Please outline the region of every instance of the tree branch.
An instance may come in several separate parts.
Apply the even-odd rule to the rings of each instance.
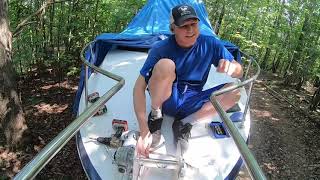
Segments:
[[[42,5],[37,11],[30,15],[18,24],[13,34],[13,37],[15,37],[23,30],[21,29],[28,25],[32,23],[29,22],[32,17],[43,13],[47,7],[55,3],[61,3],[66,1],[70,1],[68,0],[61,0],[57,1],[53,0],[49,0],[45,1]]]
[[[15,34],[14,32],[14,37],[18,36],[23,30],[22,28],[18,28],[20,29],[16,29]],[[37,21],[29,21],[31,22],[26,22],[24,25],[24,27],[31,24],[37,23]]]

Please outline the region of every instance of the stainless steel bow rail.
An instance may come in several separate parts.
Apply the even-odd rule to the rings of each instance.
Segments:
[[[85,66],[85,92],[86,110],[77,117],[79,118],[76,119],[62,131],[48,144],[34,157],[32,161],[31,161],[13,178],[17,180],[24,179],[31,179],[35,177],[44,167],[64,146],[80,129],[85,122],[97,112],[99,108],[105,104],[108,100],[122,88],[126,81],[121,77],[97,67],[89,63],[84,57],[84,51],[89,47],[91,51],[91,46],[92,42],[90,42],[82,49],[80,57],[83,62]],[[88,81],[88,67],[92,68],[96,72],[98,72],[118,82],[118,83],[109,90],[101,97],[94,103],[89,107],[87,102],[88,92],[88,87],[87,89]]]
[[[220,116],[223,122],[226,126],[229,133],[233,139],[243,159],[250,174],[253,179],[262,180],[266,180],[266,178],[263,172],[259,166],[257,162],[238,130],[222,108],[221,104],[217,101],[216,96],[220,95],[227,92],[237,89],[246,85],[249,85],[248,92],[247,91],[248,97],[246,103],[243,118],[243,122],[248,110],[253,83],[257,78],[260,73],[260,68],[257,62],[251,57],[245,54],[244,55],[245,58],[249,59],[249,64],[245,74],[244,81],[238,83],[223,89],[217,91],[212,93],[210,97],[210,100]],[[257,68],[257,71],[251,78],[247,79],[248,74],[252,63],[256,63],[255,64]]]
[[[43,168],[64,146],[80,129],[88,120],[91,117],[97,112],[99,108],[105,104],[108,100],[122,88],[126,81],[121,77],[90,64],[83,56],[86,49],[92,50],[91,46],[92,42],[90,42],[82,49],[80,57],[85,66],[85,82],[84,80],[85,100],[86,110],[82,113],[69,125],[61,132],[47,145],[35,156],[33,160],[28,163],[14,178],[18,180],[23,179],[33,179]],[[248,95],[243,118],[244,118],[247,112],[250,99],[250,95],[252,90],[253,82],[258,76],[260,72],[260,67],[254,59],[246,55],[245,56],[250,59],[248,69],[246,70],[245,79],[246,79],[252,63],[253,61],[257,66],[257,73],[251,78],[229,87],[215,92],[211,95],[210,99],[212,103],[217,110],[223,121],[226,125],[231,136],[234,140],[246,165],[250,173],[254,179],[266,179],[262,171],[240,134],[219,103],[215,98],[217,96],[224,93],[244,86],[249,84]],[[93,104],[88,107],[88,73],[89,67],[95,71],[104,75],[119,82],[109,90]],[[140,163],[147,166],[153,166],[156,164],[166,168],[180,169],[181,165],[180,161],[176,159],[174,160],[144,159],[136,159]]]

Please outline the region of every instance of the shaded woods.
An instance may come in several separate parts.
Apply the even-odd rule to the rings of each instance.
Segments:
[[[0,117],[2,142],[0,152],[7,152],[20,146],[23,152],[27,148],[32,149],[32,154],[36,153],[41,147],[72,121],[71,108],[73,97],[80,68],[79,54],[82,47],[97,35],[104,32],[121,32],[148,0],[48,0],[32,1],[11,0],[9,4],[7,0],[0,0]],[[317,111],[320,103],[320,5],[317,0],[291,0],[262,0],[256,1],[240,0],[236,1],[218,0],[204,0],[211,23],[216,33],[223,39],[231,41],[237,45],[244,51],[257,59],[263,70],[276,73],[285,87],[289,87],[298,91],[306,92],[302,98],[308,105],[310,111]],[[8,165],[5,160],[0,158],[0,166],[5,177],[14,175],[21,165]],[[34,129],[50,130],[55,132],[49,135],[44,132],[40,133]],[[33,146],[24,146],[33,139],[39,145]],[[59,113],[61,117],[52,115]],[[7,169],[11,169],[9,175]],[[46,112],[46,117],[42,114]],[[32,121],[36,119],[36,124]]]

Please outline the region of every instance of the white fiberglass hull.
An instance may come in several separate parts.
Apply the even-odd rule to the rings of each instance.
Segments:
[[[87,174],[90,179],[107,179],[111,180],[122,179],[126,179],[123,174],[118,172],[118,167],[113,161],[115,149],[110,149],[94,140],[92,140],[98,137],[107,137],[114,133],[111,124],[113,119],[127,120],[129,129],[138,131],[138,123],[135,116],[132,102],[133,86],[141,68],[147,56],[148,53],[122,50],[113,50],[108,53],[100,67],[101,68],[123,77],[125,80],[125,86],[106,103],[108,112],[100,116],[92,117],[81,129],[77,136],[77,145],[81,161]],[[189,141],[189,148],[183,157],[184,161],[192,167],[186,170],[182,179],[195,179],[200,180],[233,178],[238,172],[242,163],[239,152],[231,137],[221,138],[215,138],[208,125],[211,121],[222,121],[218,115],[211,119],[205,120],[194,126],[191,131],[192,136]],[[169,155],[176,155],[176,146],[173,141],[172,130],[171,126],[174,118],[165,115],[161,130],[162,136],[162,146],[156,150],[156,153],[151,155],[151,158],[162,158],[162,154]],[[102,95],[117,83],[113,80],[108,78],[100,74],[93,73],[90,77],[88,83],[88,93],[98,92]],[[169,179],[174,179],[178,171],[159,168],[142,168],[140,174],[140,179],[160,180]],[[215,68],[212,66],[205,89],[223,83],[238,81],[220,73],[215,72]],[[235,122],[235,124],[246,141],[248,140],[250,125],[250,115],[248,111],[244,122]],[[247,96],[244,89],[241,89],[241,98],[239,104],[243,113]],[[84,90],[79,105],[79,114],[85,110]],[[150,112],[150,101],[148,93],[146,91],[147,103],[147,112]],[[233,115],[230,112],[229,116]]]

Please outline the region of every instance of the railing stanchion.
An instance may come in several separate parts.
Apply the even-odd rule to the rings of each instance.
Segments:
[[[247,79],[248,74],[251,66],[252,62],[251,58],[249,58],[249,62],[248,67],[245,74],[244,79]],[[246,55],[245,54],[245,56],[246,56]]]
[[[88,73],[89,69],[87,65],[83,65],[85,66],[85,82],[84,86],[85,90],[85,106],[87,109],[88,105]]]
[[[243,127],[244,125],[245,118],[249,109],[249,104],[251,99],[251,95],[253,84],[253,83],[252,81],[249,85],[249,89],[247,93],[248,94],[247,97],[249,98],[247,98],[244,111],[241,124],[240,127]]]

